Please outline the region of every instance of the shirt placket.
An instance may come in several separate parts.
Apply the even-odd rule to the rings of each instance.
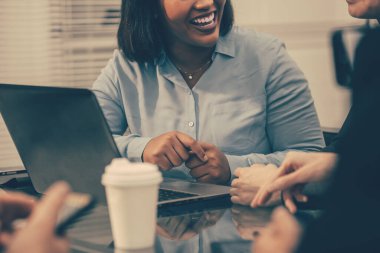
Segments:
[[[185,91],[187,95],[188,99],[187,100],[187,105],[186,107],[187,111],[186,116],[187,114],[184,124],[184,126],[188,135],[190,135],[192,138],[197,139],[197,130],[198,124],[196,114],[196,105],[195,98],[193,92],[189,87]]]

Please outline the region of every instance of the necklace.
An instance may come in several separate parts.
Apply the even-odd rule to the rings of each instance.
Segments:
[[[175,65],[178,70],[185,76],[190,80],[192,80],[194,76],[194,75],[203,70],[207,67],[209,66],[209,65],[212,61],[212,59],[211,59],[208,61],[203,65],[199,68],[195,70],[190,72],[188,71],[186,71],[180,67],[176,65]]]

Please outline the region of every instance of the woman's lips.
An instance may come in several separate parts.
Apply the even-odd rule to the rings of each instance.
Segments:
[[[191,24],[196,27],[196,29],[200,30],[201,31],[207,31],[211,30],[215,28],[217,24],[217,17],[216,12],[212,12],[209,14],[205,15],[196,17],[191,20],[190,21]]]

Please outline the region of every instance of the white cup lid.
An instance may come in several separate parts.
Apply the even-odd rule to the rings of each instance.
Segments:
[[[146,163],[133,163],[129,162],[126,158],[116,158],[105,168],[105,172],[102,177],[102,184],[105,185],[131,186],[151,184],[157,184],[162,182],[162,176],[157,166],[152,164]]]

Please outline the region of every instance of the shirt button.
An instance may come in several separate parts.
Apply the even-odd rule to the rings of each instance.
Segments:
[[[187,93],[188,95],[192,95],[192,94],[191,90],[188,90]]]
[[[188,124],[189,127],[193,127],[194,126],[194,122],[192,121],[191,120]]]

